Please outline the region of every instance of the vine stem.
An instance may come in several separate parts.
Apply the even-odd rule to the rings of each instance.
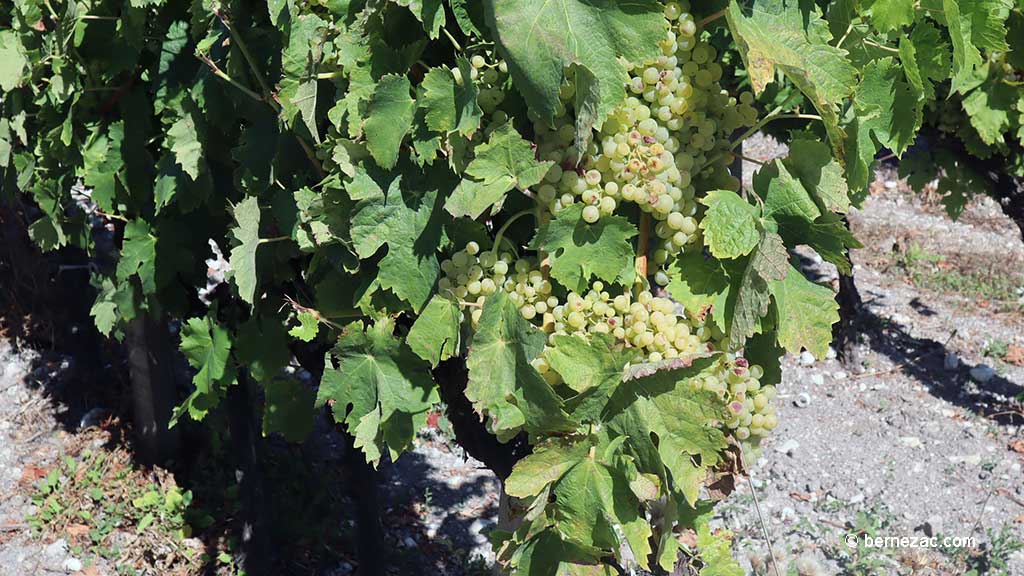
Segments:
[[[279,105],[273,97],[273,93],[258,67],[256,61],[248,47],[248,45],[228,18],[227,18],[222,10],[216,10],[215,13],[220,21],[228,30],[234,42],[238,47],[247,63],[253,75],[259,84],[264,94],[264,99],[276,112],[279,108]]]
[[[276,113],[280,113],[280,105],[277,101],[275,95],[258,66],[256,61],[244,39],[222,10],[216,10],[215,14],[221,22],[228,30],[234,42],[238,47],[248,65],[252,74],[263,91],[263,95],[260,99],[273,109]],[[326,174],[312,146],[298,134],[292,132],[314,169],[317,175],[321,180],[325,178]]]
[[[529,209],[525,209],[511,216],[499,229],[495,235],[494,244],[495,250],[500,249],[500,244],[504,234],[513,222],[524,216],[534,214],[533,210]]]
[[[793,113],[789,114],[781,114],[776,112],[768,115],[754,125],[744,133],[737,139],[730,144],[729,151],[733,150],[738,146],[746,139],[753,135],[770,122],[781,119],[805,119],[822,121],[822,116],[812,114]]]
[[[213,74],[237,89],[247,96],[259,102],[265,102],[263,96],[244,85],[223,71],[205,54],[197,55],[210,69]]]
[[[722,17],[727,13],[728,9],[727,8],[718,11],[709,15],[698,22],[698,27],[703,28],[708,24]]]
[[[447,38],[452,44],[456,51],[461,53],[464,50],[461,46],[444,26],[442,26],[441,29],[444,34]]]
[[[635,266],[636,271],[639,277],[646,278],[648,269],[648,254],[651,217],[649,213],[642,211],[640,216],[639,229],[639,233]]]

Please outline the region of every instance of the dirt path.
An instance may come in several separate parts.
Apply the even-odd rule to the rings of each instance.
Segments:
[[[860,346],[861,366],[846,369],[834,359],[786,358],[779,425],[747,482],[724,504],[720,515],[723,525],[736,532],[746,567],[753,573],[769,574],[768,553],[751,490],[752,485],[782,573],[815,574],[959,574],[974,566],[983,574],[1024,574],[1024,437],[1021,417],[996,413],[1020,409],[1024,391],[1024,359],[1012,355],[1024,349],[1024,307],[1012,289],[1024,285],[1024,249],[1014,228],[990,201],[976,202],[959,222],[952,222],[936,207],[919,202],[890,172],[882,172],[864,209],[851,214],[851,225],[866,247],[854,254],[856,280],[882,335]],[[866,545],[862,535],[918,537],[936,535],[940,545],[946,536],[976,539],[972,547],[953,540],[945,550]],[[768,158],[779,150],[769,142],[758,145],[759,158]],[[808,265],[827,279],[835,272],[812,260]],[[994,289],[1007,289],[1002,299],[988,297]],[[861,535],[852,548],[845,540],[848,534]]]

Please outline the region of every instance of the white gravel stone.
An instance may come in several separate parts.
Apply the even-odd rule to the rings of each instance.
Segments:
[[[816,359],[810,352],[805,350],[801,352],[799,359],[800,364],[804,366],[809,366],[815,363]]]

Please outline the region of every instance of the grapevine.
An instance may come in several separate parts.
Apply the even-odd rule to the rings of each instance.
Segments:
[[[258,386],[263,401],[262,432],[300,442],[311,432],[315,412],[325,409],[372,465],[402,457],[443,398],[460,443],[499,472],[513,512],[506,527],[491,533],[500,567],[511,574],[613,574],[631,568],[739,575],[740,568],[726,553],[730,534],[708,528],[715,503],[728,494],[779,424],[775,403],[783,353],[825,355],[838,314],[833,289],[806,278],[789,253],[802,244],[849,272],[848,249],[857,245],[842,216],[861,199],[878,148],[906,153],[924,116],[946,93],[964,93],[984,63],[1003,74],[1000,9],[944,0],[945,16],[880,1],[867,8],[776,0],[708,3],[594,0],[356,0],[349,2],[49,0],[0,7],[0,183],[3,197],[33,204],[32,237],[44,251],[76,245],[96,259],[94,320],[99,333],[121,339],[134,318],[170,318],[194,379],[171,419],[205,421],[237,387]],[[763,165],[746,191],[731,168],[746,135],[784,125],[791,156]],[[227,256],[224,279],[206,274],[211,252]],[[319,382],[311,389],[290,368],[300,362]],[[949,62],[924,59],[948,44]]]

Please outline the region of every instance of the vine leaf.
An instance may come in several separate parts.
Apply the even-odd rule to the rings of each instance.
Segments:
[[[367,461],[376,465],[386,449],[393,460],[411,446],[416,431],[425,425],[427,413],[439,397],[427,365],[392,334],[393,321],[381,320],[371,327],[353,326],[340,338],[332,353],[327,354],[325,368],[316,400],[316,408],[330,403],[336,421],[344,424],[355,437],[355,445],[364,451]],[[332,357],[338,361],[336,369]]]
[[[167,136],[169,143],[169,148],[174,155],[177,162],[193,181],[199,177],[200,164],[203,156],[203,148],[196,123],[191,114],[185,113],[168,129]]]
[[[149,226],[144,220],[136,219],[128,223],[125,228],[120,260],[117,266],[117,276],[119,280],[124,281],[134,274],[138,274],[144,294],[154,294],[157,288],[156,275],[156,269],[157,257],[156,253],[157,239],[151,232]]]
[[[250,305],[254,304],[258,281],[256,257],[259,245],[260,208],[256,197],[248,196],[234,207],[234,215],[237,225],[231,232],[238,244],[230,250],[229,263],[233,272],[233,278],[239,292],[239,296]]]
[[[395,0],[397,4],[407,7],[423,25],[424,29],[428,34],[431,39],[438,39],[440,30],[446,23],[446,19],[444,7],[445,3],[441,0]]]
[[[468,137],[472,136],[480,125],[482,112],[477,101],[479,87],[470,79],[471,69],[470,62],[463,57],[459,57],[456,62],[464,83],[461,86],[457,84],[451,71],[444,67],[433,68],[427,73],[419,87],[418,104],[425,112],[426,127],[435,132],[446,133],[456,131]]]
[[[720,453],[728,446],[724,434],[717,426],[725,417],[725,403],[709,390],[694,390],[690,382],[717,363],[717,355],[674,360],[652,370],[646,370],[625,381],[614,393],[603,414],[610,433],[625,437],[624,451],[633,456],[640,471],[668,479],[667,489],[683,496],[691,505],[695,503],[708,471],[721,460]]]
[[[466,174],[473,179],[465,178],[445,204],[445,209],[455,217],[466,216],[476,218],[493,206],[500,206],[508,192],[514,188],[524,190],[540,182],[553,163],[537,161],[531,143],[522,138],[509,121],[494,130],[487,143],[476,147],[475,157],[466,168]]]
[[[788,273],[788,253],[781,237],[776,233],[763,229],[757,245],[748,258],[742,273],[734,283],[730,300],[732,305],[727,314],[732,318],[728,321],[731,346],[740,347],[745,340],[757,332],[760,320],[768,311],[771,293],[767,282],[782,280]]]
[[[616,445],[621,445],[623,439],[606,446],[597,446],[586,440],[572,444],[552,442],[538,448],[536,452],[517,463],[505,485],[509,495],[522,498],[539,495],[549,487],[554,500],[551,505],[554,521],[551,529],[566,541],[584,548],[606,547],[618,550],[620,538],[617,531],[621,531],[640,567],[647,568],[647,558],[651,551],[649,542],[652,532],[649,524],[640,513],[640,503],[630,486],[630,479],[625,472],[615,461]]]
[[[25,68],[29,63],[17,33],[11,30],[2,30],[0,34],[0,88],[5,92],[10,92],[21,86]]]
[[[458,354],[461,346],[461,335],[462,313],[458,302],[443,297],[439,295],[434,295],[415,321],[407,336],[409,347],[421,358],[429,362],[435,368],[439,363]]]
[[[288,331],[289,335],[304,342],[310,342],[316,338],[319,330],[319,322],[316,316],[309,312],[300,312],[297,316],[299,324]]]
[[[1006,22],[1013,4],[1012,0],[943,0],[942,5],[945,19],[953,49],[953,69],[952,90],[963,93],[969,84],[975,69],[983,64],[982,49],[996,52],[1008,50],[1008,46],[1006,42],[1007,34]]]
[[[667,287],[673,298],[685,307],[688,313],[695,316],[706,315],[707,311],[711,311],[710,319],[724,331],[729,327],[721,317],[724,313],[730,288],[730,279],[722,263],[715,259],[695,251],[686,251],[670,264],[668,272],[670,281]]]
[[[629,285],[635,274],[633,263],[635,253],[629,240],[637,234],[637,230],[626,218],[619,216],[605,216],[592,225],[582,219],[582,205],[574,204],[562,210],[555,218],[540,227],[530,247],[536,250],[543,250],[550,256],[550,276],[569,289],[582,293],[592,275],[607,282]]]
[[[655,59],[661,54],[657,42],[664,37],[666,23],[660,3],[653,0],[634,0],[626,4],[613,0],[485,0],[488,19],[496,40],[507,60],[514,85],[523,95],[527,103],[543,122],[550,124],[563,108],[559,94],[568,67],[575,65],[586,68],[593,76],[597,101],[588,103],[596,108],[596,113],[582,116],[587,120],[577,127],[578,132],[589,132],[593,126],[599,125],[608,114],[625,96],[625,86],[628,76],[619,59],[630,62],[641,62]]]
[[[839,320],[838,307],[833,290],[810,281],[797,269],[790,264],[790,268],[783,279],[770,281],[770,289],[778,311],[778,342],[790,352],[798,353],[805,348],[820,359],[826,355],[828,346],[831,341],[831,326]]]
[[[875,29],[882,33],[893,31],[913,23],[915,18],[915,0],[874,0],[868,7],[868,11]]]
[[[410,95],[411,87],[409,80],[403,76],[385,76],[377,84],[368,105],[366,118],[363,124],[363,130],[370,153],[378,165],[386,169],[392,169],[397,162],[401,143],[412,126],[416,104]]]
[[[699,201],[708,208],[700,224],[704,232],[705,243],[714,257],[726,259],[730,259],[749,254],[758,243],[758,209],[731,190],[713,190]]]
[[[607,334],[594,333],[587,338],[575,335],[560,335],[554,337],[550,348],[546,350],[544,357],[551,367],[577,395],[567,401],[573,417],[581,421],[596,422],[600,420],[600,414],[609,397],[622,381],[625,366],[636,357],[634,352],[617,345],[614,338]]]
[[[180,349],[190,366],[198,370],[192,379],[196,389],[182,405],[176,408],[171,420],[172,427],[186,411],[194,420],[202,420],[210,408],[216,405],[228,386],[234,382],[234,366],[228,362],[232,344],[230,332],[211,316],[190,318],[181,328]]]
[[[523,318],[514,302],[501,290],[486,299],[478,328],[472,339],[467,360],[469,379],[465,394],[478,412],[488,417],[488,428],[502,441],[508,441],[524,428],[532,434],[546,434],[568,432],[576,428],[562,408],[562,401],[531,363],[543,350],[547,336]]]
[[[382,288],[391,289],[398,297],[407,302],[416,310],[420,310],[429,300],[440,274],[436,251],[441,241],[440,224],[436,219],[440,213],[439,200],[441,196],[436,188],[423,192],[403,189],[403,182],[412,181],[402,175],[392,176],[385,198],[373,198],[359,202],[353,210],[350,233],[357,255],[362,259],[370,258],[381,246],[388,245],[388,251],[379,264],[380,274],[378,278]],[[420,173],[421,184],[433,185],[433,173]]]
[[[837,157],[843,158],[844,137],[835,106],[849,96],[856,85],[857,71],[847,58],[845,51],[829,44],[831,37],[827,23],[815,9],[805,15],[800,3],[794,0],[756,0],[747,16],[736,1],[732,0],[726,14],[730,29],[745,64],[755,91],[759,95],[775,78],[775,69],[780,70],[812,103],[822,118]]]

